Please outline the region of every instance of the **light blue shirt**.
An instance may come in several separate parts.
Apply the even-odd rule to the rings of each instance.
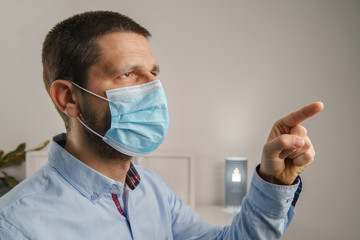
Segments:
[[[94,170],[78,160],[66,151],[57,143],[58,139],[64,140],[65,135],[57,135],[50,144],[48,163],[35,174],[21,183],[6,195],[0,198],[0,240],[47,240],[64,239],[68,240],[87,239],[151,240],[228,239],[278,239],[286,230],[294,214],[292,203],[297,186],[281,186],[270,184],[262,180],[255,171],[247,196],[243,202],[241,212],[235,216],[231,225],[225,227],[213,226],[183,203],[167,185],[157,173],[141,166],[135,166],[141,178],[140,184],[133,190],[126,188],[126,194],[122,195],[124,187],[122,183],[111,179]],[[114,192],[118,197],[121,205],[128,217],[129,225],[125,217],[120,214],[112,198]]]

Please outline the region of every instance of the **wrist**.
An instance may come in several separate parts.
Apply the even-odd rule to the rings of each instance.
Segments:
[[[257,172],[260,177],[265,181],[272,184],[281,185],[293,185],[297,178],[289,180],[286,180],[280,177],[274,176],[276,175],[268,174],[261,168],[261,163],[256,169]]]

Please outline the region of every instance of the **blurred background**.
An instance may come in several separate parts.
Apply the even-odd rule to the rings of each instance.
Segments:
[[[237,0],[214,1],[208,0],[187,0],[177,1],[155,0],[104,0],[100,1],[82,0],[1,0],[0,5],[0,82],[0,149],[7,151],[14,149],[20,142],[26,142],[29,148],[38,146],[45,140],[65,130],[62,122],[43,86],[42,79],[41,53],[42,43],[47,32],[58,22],[77,13],[89,10],[114,10],[129,16],[149,30],[153,35],[150,41],[153,51],[161,66],[160,76],[167,94],[170,110],[171,123],[167,138],[157,153],[185,153],[195,155],[196,179],[196,205],[224,205],[224,170],[226,157],[236,156],[248,158],[249,180],[260,159],[263,145],[274,122],[288,113],[314,101],[323,101],[326,107],[322,113],[305,123],[317,153],[316,160],[303,175],[304,189],[296,208],[297,213],[284,239],[360,239],[360,230],[358,220],[360,213],[359,171],[360,167],[359,146],[360,126],[360,1],[304,0],[243,1]],[[24,166],[17,166],[6,171],[20,178],[24,179]]]

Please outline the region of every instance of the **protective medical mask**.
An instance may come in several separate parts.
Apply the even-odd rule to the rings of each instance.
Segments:
[[[93,95],[109,102],[111,114],[111,126],[104,137],[91,129],[78,117],[78,120],[89,130],[101,138],[108,144],[120,152],[130,156],[139,157],[144,156],[154,151],[162,143],[166,136],[169,125],[169,119],[168,106],[165,92],[159,79],[145,84],[109,90],[106,91],[107,98],[98,95],[72,82],[77,87]]]

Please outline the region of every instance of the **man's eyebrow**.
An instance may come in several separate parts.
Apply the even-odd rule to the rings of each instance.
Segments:
[[[133,66],[132,66],[128,68],[127,68],[129,72],[131,71],[144,69],[145,67],[142,65],[135,65]],[[160,72],[160,68],[158,64],[154,64],[151,70],[151,71],[156,72]]]
[[[152,71],[159,73],[160,71],[160,66],[158,64],[154,64],[156,65],[153,65]]]
[[[135,66],[131,66],[115,69],[114,69],[111,71],[110,72],[111,75],[116,75],[123,74],[127,72],[131,72],[135,70],[139,70],[144,69],[144,66],[140,65],[133,65]],[[151,70],[153,72],[159,73],[160,72],[160,68],[158,64],[154,64]]]

